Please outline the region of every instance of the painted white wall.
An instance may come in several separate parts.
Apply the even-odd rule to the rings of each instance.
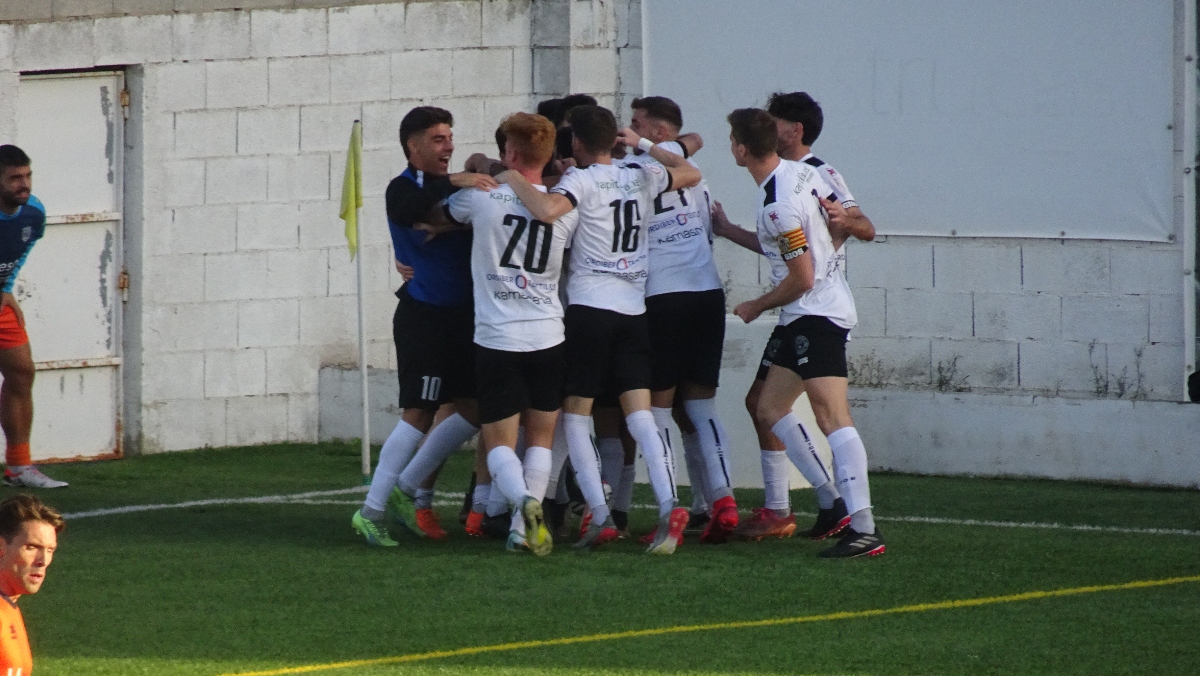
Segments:
[[[337,214],[346,145],[352,120],[363,120],[365,201],[362,215],[368,315],[368,363],[375,368],[395,368],[390,324],[398,285],[383,206],[386,183],[406,166],[398,140],[398,121],[413,105],[440,105],[455,114],[456,163],[476,151],[494,152],[493,130],[504,114],[533,108],[535,96],[587,91],[617,109],[640,88],[640,2],[502,0],[448,0],[436,2],[396,2],[325,9],[218,11],[0,24],[0,140],[14,138],[18,72],[136,65],[138,147],[128,150],[138,161],[141,240],[130,267],[141,354],[127,356],[139,382],[127,390],[141,395],[127,435],[146,452],[291,440],[316,441],[318,426],[318,369],[323,364],[357,364],[354,277]],[[638,78],[621,78],[632,62]]]

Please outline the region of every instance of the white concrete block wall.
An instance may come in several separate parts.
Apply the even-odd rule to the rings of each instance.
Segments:
[[[317,438],[318,368],[325,364],[356,364],[355,274],[337,215],[350,122],[359,118],[365,123],[363,243],[368,308],[368,362],[375,368],[395,368],[391,321],[399,279],[394,270],[383,195],[388,181],[405,167],[397,131],[402,116],[416,104],[440,105],[456,115],[456,166],[472,151],[494,152],[493,130],[504,114],[534,108],[536,87],[532,46],[535,32],[565,48],[561,71],[571,77],[555,95],[582,90],[617,103],[618,68],[641,71],[616,55],[631,39],[640,41],[640,18],[609,2],[547,2],[558,23],[537,19],[532,0],[443,0],[435,2],[387,2],[314,9],[266,9],[253,2],[241,10],[198,11],[0,24],[0,133],[11,136],[19,71],[134,65],[145,79],[141,113],[144,206],[140,269],[141,317],[142,440],[147,451]],[[581,51],[572,68],[569,51]]]
[[[368,362],[378,369],[395,368],[391,339],[392,290],[398,285],[385,224],[383,190],[405,163],[396,138],[400,117],[415,104],[441,105],[456,114],[457,163],[474,150],[492,152],[494,126],[508,111],[531,110],[538,97],[589,92],[627,120],[629,100],[641,94],[641,3],[637,0],[445,0],[293,10],[256,9],[0,25],[0,134],[12,135],[18,72],[131,63],[144,72],[144,203],[140,284],[143,290],[142,435],[147,451],[318,438],[318,367],[356,364],[354,278],[336,213],[350,119],[364,120],[366,195],[362,236],[368,301]],[[850,245],[848,267],[862,317],[849,348],[857,386],[1088,398],[1178,399],[1182,395],[1181,256],[1177,245],[1095,241],[975,240],[891,236],[876,243]],[[768,278],[757,256],[720,242],[717,255],[731,305],[763,291]],[[165,372],[174,381],[151,383]]]
[[[1180,288],[1182,254],[1177,245],[1124,242],[918,238],[890,236],[871,244],[855,242],[848,245],[848,277],[855,294],[861,320],[848,347],[854,384],[861,387],[918,389],[1003,394],[1030,394],[1077,398],[1115,398],[1177,401],[1182,398],[1183,336]],[[717,249],[724,278],[742,281],[730,285],[730,306],[756,293],[743,259],[730,256],[728,248]]]

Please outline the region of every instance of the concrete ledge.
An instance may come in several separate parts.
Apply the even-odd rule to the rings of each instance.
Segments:
[[[986,394],[852,388],[851,408],[873,468],[922,474],[1038,477],[1058,479],[1116,481],[1147,485],[1200,488],[1200,406],[1185,403]],[[718,410],[731,440],[732,479],[738,487],[762,487],[758,443],[742,400],[754,377],[761,353],[775,321],[765,317],[746,326],[732,315],[728,318]],[[361,434],[358,370],[342,367],[324,367],[319,374],[320,440],[356,438]],[[372,369],[370,373],[372,442],[381,444],[398,420],[396,372]],[[828,466],[830,457],[827,442],[816,426],[805,397],[795,406]],[[676,462],[681,484],[687,485],[686,466],[680,453]],[[802,477],[793,469],[792,488],[807,487]],[[639,462],[640,481],[645,481],[643,464]]]
[[[318,393],[319,401],[318,440],[323,441],[362,438],[361,406],[362,402],[359,371],[357,367],[325,366],[319,370]],[[368,395],[371,406],[370,423],[371,443],[382,444],[399,420],[401,411],[398,407],[398,380],[396,371],[370,368],[368,372],[369,388]]]
[[[1117,481],[1146,485],[1200,488],[1200,406],[1187,403],[1040,397],[860,389],[852,391],[853,416],[867,447],[873,468],[928,474],[1040,477],[1058,479]]]
[[[0,22],[19,21],[38,21],[119,16],[134,16],[230,10],[336,8],[348,6],[424,2],[446,2],[451,0],[95,0],[91,2],[56,3],[51,0],[2,0],[0,4]]]

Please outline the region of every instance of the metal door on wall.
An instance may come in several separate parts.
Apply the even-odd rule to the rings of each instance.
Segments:
[[[47,207],[47,225],[44,238],[35,245],[13,289],[23,309],[37,371],[34,387],[34,423],[30,440],[34,461],[111,457],[120,456],[121,346],[120,318],[123,287],[120,262],[124,80],[121,72],[82,73],[22,76],[19,84],[16,143],[32,158],[33,192]]]

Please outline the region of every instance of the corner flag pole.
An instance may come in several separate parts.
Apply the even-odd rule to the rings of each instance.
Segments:
[[[371,474],[370,445],[371,437],[370,433],[369,406],[369,381],[367,355],[366,349],[365,300],[363,288],[363,256],[358,254],[356,264],[357,284],[358,353],[359,357],[362,406],[362,432],[361,445],[362,467],[365,482],[369,483]],[[361,212],[360,208],[356,208],[356,241],[359,220],[357,217]]]
[[[355,120],[352,127],[343,186],[340,214],[340,218],[345,221],[345,231],[352,260],[356,258],[356,272],[358,347],[362,409],[361,459],[364,483],[368,483],[371,476],[368,371],[366,347],[365,302],[363,287],[363,258],[359,249],[359,218],[363,201],[361,164],[362,126],[361,121]]]

